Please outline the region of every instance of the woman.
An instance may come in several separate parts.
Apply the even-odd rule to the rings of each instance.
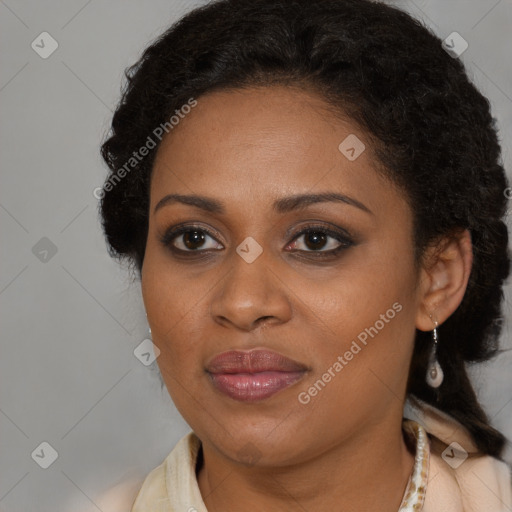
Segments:
[[[174,402],[192,430],[147,477],[131,511],[333,510],[378,511],[504,511],[512,509],[509,467],[500,459],[506,439],[492,427],[477,400],[464,366],[466,361],[485,361],[495,352],[500,330],[502,286],[509,273],[508,235],[504,221],[507,185],[489,102],[471,85],[459,60],[442,49],[441,41],[406,13],[383,4],[362,0],[219,0],[192,11],[160,37],[127,73],[128,83],[101,152],[111,171],[104,186],[101,204],[103,225],[112,255],[130,260],[140,274],[143,297],[161,375]]]

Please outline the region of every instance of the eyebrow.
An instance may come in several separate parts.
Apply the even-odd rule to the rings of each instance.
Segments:
[[[373,212],[366,206],[358,200],[342,194],[330,192],[313,194],[299,194],[281,198],[275,201],[272,206],[274,211],[277,213],[283,214],[291,211],[304,209],[311,204],[326,202],[332,202],[348,204],[368,213],[373,215]],[[154,209],[154,213],[165,206],[175,203],[180,203],[197,207],[211,213],[224,214],[225,210],[223,203],[213,198],[197,195],[170,194],[163,197],[156,205]]]

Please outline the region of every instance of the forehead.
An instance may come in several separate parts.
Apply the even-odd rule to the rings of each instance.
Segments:
[[[197,104],[162,141],[155,160],[151,186],[151,203],[153,208],[163,195],[170,193],[197,194],[225,198],[242,206],[268,203],[281,196],[323,190],[329,190],[362,196],[378,205],[383,200],[382,192],[391,187],[377,171],[368,137],[352,120],[334,114],[331,107],[319,96],[312,92],[283,86],[212,92],[198,98]]]

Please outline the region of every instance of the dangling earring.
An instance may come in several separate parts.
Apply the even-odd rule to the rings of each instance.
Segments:
[[[427,370],[426,379],[428,385],[433,388],[438,388],[442,383],[444,378],[444,374],[442,369],[437,359],[437,348],[438,338],[437,327],[438,323],[435,321],[435,326],[432,332],[433,346],[429,358]]]
[[[151,329],[148,322],[148,327],[150,337],[151,335]],[[147,312],[146,314],[146,320],[147,318]]]

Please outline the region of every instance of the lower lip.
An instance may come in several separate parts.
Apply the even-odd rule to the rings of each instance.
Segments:
[[[250,402],[262,400],[271,396],[283,389],[292,385],[303,377],[306,372],[290,372],[267,371],[256,373],[222,374],[209,374],[215,387],[220,391],[235,400]]]

